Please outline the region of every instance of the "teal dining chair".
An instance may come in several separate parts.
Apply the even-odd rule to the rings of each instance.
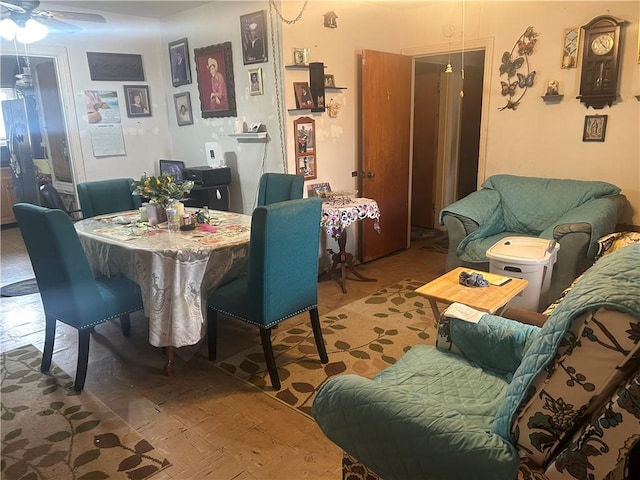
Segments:
[[[134,180],[131,178],[118,178],[105,180],[81,183],[77,184],[78,197],[83,217],[88,218],[100,215],[125,211],[136,210],[141,206],[142,200],[140,196],[136,195],[131,195],[134,189],[133,184]]]
[[[41,372],[47,372],[51,365],[55,336],[56,322],[60,321],[78,330],[78,356],[74,390],[82,391],[86,379],[90,338],[90,333],[96,325],[120,317],[122,332],[127,337],[130,333],[130,313],[143,309],[142,299],[139,287],[129,279],[122,277],[94,277],[71,219],[65,212],[25,203],[18,203],[12,207],[33,267],[45,314],[45,340],[41,368]]]
[[[260,179],[259,185],[257,206],[269,205],[274,203],[303,198],[303,192],[304,178],[302,175],[279,173],[264,173]]]
[[[322,363],[329,363],[322,335],[318,311],[317,288],[321,207],[321,198],[306,198],[257,207],[252,214],[248,268],[247,275],[233,280],[220,287],[209,297],[207,326],[209,359],[216,360],[217,317],[219,313],[259,326],[264,355],[273,388],[278,391],[281,386],[271,341],[271,329],[288,318],[309,311],[316,346]]]

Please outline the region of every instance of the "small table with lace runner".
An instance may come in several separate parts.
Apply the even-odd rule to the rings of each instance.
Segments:
[[[339,268],[341,273],[341,285],[343,293],[346,293],[346,270],[348,269],[355,275],[356,279],[363,281],[377,281],[374,279],[365,277],[358,272],[353,264],[353,254],[346,252],[347,228],[353,223],[368,218],[373,219],[373,226],[376,231],[380,230],[379,222],[380,212],[377,202],[373,199],[348,196],[335,195],[323,198],[321,227],[338,242],[339,251],[328,250],[332,257],[332,266],[320,279],[330,278]]]

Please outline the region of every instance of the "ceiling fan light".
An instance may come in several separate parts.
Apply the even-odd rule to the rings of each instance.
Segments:
[[[4,18],[0,23],[0,36],[6,40],[11,42],[15,38],[16,32],[18,28],[17,24],[10,18]]]
[[[26,20],[25,27],[18,27],[16,34],[16,40],[21,43],[27,44],[39,41],[43,39],[47,36],[48,32],[48,28],[44,25],[32,19]]]

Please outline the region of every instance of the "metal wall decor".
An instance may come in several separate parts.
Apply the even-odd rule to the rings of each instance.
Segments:
[[[515,110],[529,87],[533,86],[536,71],[531,70],[528,58],[533,52],[534,47],[537,41],[538,35],[530,25],[518,39],[511,50],[503,52],[502,61],[499,70],[501,76],[507,74],[507,81],[501,81],[501,95],[507,97],[507,104],[499,109],[500,111],[507,109]],[[524,67],[524,73],[517,71]]]

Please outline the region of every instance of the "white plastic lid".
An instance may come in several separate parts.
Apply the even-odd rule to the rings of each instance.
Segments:
[[[520,264],[537,264],[546,263],[552,256],[555,257],[560,247],[558,243],[554,244],[553,249],[549,251],[551,240],[529,237],[506,237],[495,244],[487,251],[486,255],[491,259],[506,261],[511,260]]]

